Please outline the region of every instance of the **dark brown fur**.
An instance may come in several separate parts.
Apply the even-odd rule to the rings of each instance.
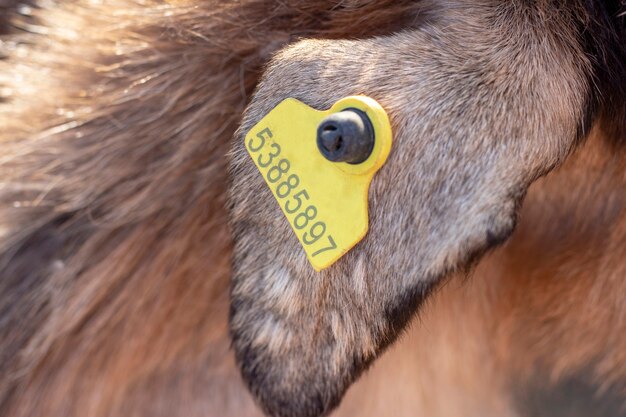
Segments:
[[[430,57],[429,43],[444,27],[458,28],[443,50],[456,47],[453,40],[466,42],[469,49],[484,42],[482,22],[494,2],[382,1],[255,1],[136,3],[124,0],[112,3],[64,2],[19,8],[10,3],[3,11],[4,33],[0,65],[0,272],[0,414],[13,416],[246,415],[257,413],[238,376],[229,347],[227,320],[232,239],[226,212],[227,150],[264,66],[276,51],[302,38],[357,39],[355,46],[373,46],[367,53],[395,68],[392,50],[398,44],[384,40],[401,30],[417,32],[416,45],[403,45],[418,63]],[[492,387],[475,396],[498,403],[485,410],[516,409],[510,402],[493,399],[520,389],[540,368],[554,381],[585,368],[598,391],[624,383],[622,285],[623,277],[623,165],[616,161],[600,187],[590,187],[587,169],[605,171],[606,160],[621,161],[624,136],[624,25],[619,2],[516,2],[504,8],[497,23],[517,34],[536,27],[533,39],[547,48],[538,72],[567,75],[540,101],[541,111],[562,110],[553,148],[537,143],[520,147],[522,159],[511,200],[493,200],[508,207],[494,229],[499,238],[509,233],[517,204],[531,182],[563,161],[599,118],[598,131],[599,163],[592,157],[576,159],[581,174],[560,174],[552,185],[570,205],[552,199],[549,180],[530,191],[520,229],[510,242],[477,267],[491,279],[467,291],[467,300],[445,287],[423,314],[437,328],[420,336],[459,343],[441,361],[450,361],[463,350],[472,364],[466,378],[453,378],[466,364],[444,369],[422,339],[412,381],[420,381],[414,391],[446,396],[457,394],[450,400],[408,401],[408,414],[453,415],[441,404],[467,411],[462,394],[486,365],[494,376]],[[442,92],[379,72],[374,84],[345,79],[365,63],[350,59],[341,41],[299,44],[277,55],[248,112],[244,127],[251,124],[283,96],[294,93],[310,104],[325,108],[341,95],[358,92],[373,95],[388,108],[400,139],[409,137],[412,100]],[[345,357],[298,350],[281,351],[283,364],[292,356],[309,359],[310,384],[302,385],[300,375],[288,380],[284,388],[268,384],[280,363],[262,354],[265,379],[253,381],[241,341],[250,337],[235,325],[236,346],[244,373],[267,409],[279,415],[313,415],[331,408],[363,366],[396,336],[429,286],[419,283],[400,305],[387,284],[367,275],[376,299],[386,300],[387,317],[372,316],[353,332],[346,317],[342,355],[362,350],[339,381],[318,379],[330,357],[342,368]],[[506,128],[513,137],[523,137],[539,103],[519,100],[506,110],[519,116],[511,126],[492,106],[454,119],[460,132],[479,116]],[[233,216],[242,256],[241,242],[255,242],[245,256],[258,256],[266,247],[244,235],[254,229],[239,185],[252,165],[235,153]],[[465,265],[495,242],[484,242],[484,230],[471,230],[470,240],[451,253],[444,242],[444,267],[432,271],[431,282]],[[362,398],[371,398],[374,380],[394,377],[377,367],[338,413],[365,415]],[[312,308],[319,323],[324,323],[324,308],[346,300],[331,282]],[[338,64],[347,58],[350,64],[322,77],[310,68],[314,61]],[[268,198],[263,220],[285,231],[281,216]],[[365,244],[377,250],[385,243],[376,232],[380,214],[373,210],[373,228]],[[383,171],[373,189],[373,208],[392,181]],[[234,306],[243,305],[237,289],[251,270],[239,261]],[[399,144],[395,156],[409,164],[418,156]],[[468,342],[447,334],[455,331],[482,342],[482,348],[466,346]],[[532,70],[534,63],[517,55],[518,75]],[[421,381],[421,370],[430,367],[441,385]],[[347,275],[355,258],[350,256],[331,273]],[[286,250],[305,266],[290,233]],[[468,306],[472,332],[457,328]],[[554,225],[561,218],[563,226],[538,234],[538,224]],[[502,71],[493,81],[507,86],[512,73]],[[505,47],[494,62],[514,62]],[[455,68],[444,54],[438,57],[442,69]],[[318,289],[304,286],[301,296],[311,299]],[[546,241],[557,256],[541,258]],[[256,177],[251,191],[268,194]],[[294,306],[274,297],[272,308]],[[403,265],[407,255],[400,252],[392,265]],[[612,201],[602,209],[592,205],[602,198]],[[255,292],[261,300],[267,287],[251,286]],[[245,320],[250,332],[263,321]],[[462,81],[450,69],[450,86]],[[382,401],[392,390],[378,389]],[[351,297],[359,311],[363,298]],[[583,299],[590,311],[577,309]],[[412,347],[398,362],[414,355]],[[323,397],[307,402],[309,393]],[[305,87],[315,76],[320,83]]]

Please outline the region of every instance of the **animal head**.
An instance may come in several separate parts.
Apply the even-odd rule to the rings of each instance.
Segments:
[[[427,296],[449,273],[469,267],[483,253],[508,237],[515,225],[517,208],[530,184],[565,159],[587,128],[593,108],[589,84],[592,67],[576,33],[575,18],[566,14],[552,21],[541,18],[546,6],[516,6],[512,4],[450,11],[438,21],[410,31],[364,40],[304,40],[282,50],[270,63],[246,113],[232,152],[231,218],[235,238],[234,275],[231,291],[231,335],[243,377],[266,411],[274,416],[319,416],[333,409],[352,382],[399,334]],[[375,177],[369,191],[370,229],[365,239],[330,268],[315,273],[267,186],[243,147],[244,134],[284,98],[294,97],[317,109],[326,109],[342,97],[357,94],[369,95],[381,103],[389,114],[394,134],[394,146],[387,162]]]
[[[328,413],[355,379],[399,334],[423,301],[452,271],[465,269],[485,251],[507,237],[515,224],[516,208],[530,182],[562,161],[588,129],[592,115],[619,112],[620,106],[597,107],[596,97],[623,103],[625,82],[603,60],[626,63],[612,56],[625,42],[603,48],[610,26],[599,14],[617,16],[620,1],[378,0],[261,0],[197,1],[34,2],[31,8],[10,0],[0,18],[0,33],[15,33],[0,43],[0,136],[1,140],[0,243],[0,357],[12,359],[0,362],[0,415],[113,415],[205,412],[208,403],[216,413],[241,415],[241,397],[226,358],[223,294],[229,274],[231,243],[224,213],[225,151],[246,103],[250,103],[232,149],[230,207],[235,243],[230,325],[235,353],[249,387],[269,414],[312,416]],[[357,94],[372,96],[388,111],[394,133],[393,151],[369,189],[370,231],[363,241],[329,269],[315,273],[243,146],[243,135],[284,98],[293,97],[322,110],[340,98]],[[250,102],[248,93],[256,86],[261,67],[277,49],[302,36],[324,39],[298,42],[275,54]],[[602,79],[616,80],[612,91]]]

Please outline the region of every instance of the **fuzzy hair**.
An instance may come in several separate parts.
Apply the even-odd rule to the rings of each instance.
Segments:
[[[289,72],[307,69],[299,64],[309,48],[333,59],[333,46],[377,47],[370,52],[383,58],[398,34],[449,23],[444,17],[462,2],[393,0],[371,1],[244,0],[167,2],[118,0],[107,2],[81,0],[3,4],[0,21],[0,234],[0,414],[14,416],[251,415],[256,412],[239,379],[229,347],[228,316],[233,238],[227,215],[227,155],[231,141],[266,65],[276,52],[304,37],[317,39],[278,53],[247,117],[247,127],[276,101],[273,92],[283,83],[291,86],[299,77],[282,79],[281,65],[292,62]],[[567,138],[584,139],[593,121],[601,120],[608,137],[619,145],[624,131],[624,22],[620,2],[555,2],[552,10],[566,10],[556,41],[585,62],[572,73],[585,92],[566,87],[583,109]],[[372,322],[364,320],[361,334],[347,329],[344,335],[364,352],[368,363],[397,336],[428,288],[420,287],[417,299],[405,298],[393,325],[381,324],[381,332],[370,335]],[[253,389],[268,410],[279,415],[326,413],[363,367],[360,362],[351,375],[344,375],[331,399],[299,411],[291,404],[277,404],[255,384]],[[459,249],[446,271],[460,268],[494,243],[482,241]],[[574,147],[575,139],[545,160],[524,181],[529,182],[563,161]],[[300,92],[301,99],[325,107],[346,85],[327,85],[332,94]],[[377,91],[382,98],[403,89],[410,93],[412,85],[383,79]],[[511,231],[515,204],[507,214],[503,235]],[[241,345],[237,345],[242,368],[249,370]],[[469,9],[479,12],[491,2],[476,2]],[[234,227],[241,232],[244,217],[234,217]],[[296,400],[307,387],[298,386],[291,394]],[[235,184],[242,179],[243,171],[233,170]],[[342,318],[336,321],[335,333],[341,333]],[[234,201],[253,191],[238,194],[234,187]],[[398,115],[408,102],[397,102]],[[265,220],[276,219],[273,211]]]

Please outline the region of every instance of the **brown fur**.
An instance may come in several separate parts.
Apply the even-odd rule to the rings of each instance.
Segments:
[[[578,32],[582,19],[575,7],[561,10],[556,2],[483,2],[450,4],[435,20],[418,29],[375,39],[352,41],[303,41],[283,50],[270,64],[241,124],[243,133],[284,98],[297,97],[317,108],[326,108],[343,96],[365,93],[377,99],[390,113],[396,141],[388,162],[374,179],[370,192],[371,225],[368,236],[336,266],[317,274],[310,267],[289,227],[243,148],[242,134],[235,142],[232,169],[232,216],[236,243],[231,308],[231,327],[235,351],[245,379],[269,414],[315,416],[326,413],[337,404],[346,389],[398,334],[430,290],[449,274],[464,268],[488,249],[509,236],[516,221],[517,208],[530,183],[564,161],[589,127],[589,115],[595,114],[594,68]]]
[[[481,261],[468,280],[462,274],[455,276],[424,305],[418,321],[413,323],[405,336],[376,362],[366,376],[351,388],[339,409],[339,415],[379,416],[383,415],[406,416],[422,415],[435,416],[535,416],[521,412],[531,402],[526,396],[516,398],[520,390],[530,390],[536,384],[535,375],[540,375],[548,394],[554,395],[550,388],[584,370],[600,401],[607,401],[606,392],[613,388],[620,393],[623,407],[626,397],[624,355],[626,351],[624,287],[624,248],[604,244],[624,238],[624,230],[614,226],[617,218],[623,224],[625,205],[622,194],[626,179],[624,175],[626,152],[616,153],[606,145],[605,138],[595,132],[586,144],[563,166],[532,185],[524,202],[518,226],[508,242]],[[588,414],[555,410],[540,415],[553,416],[623,416],[623,410],[604,415],[599,407]],[[578,399],[570,397],[566,401],[575,404]]]
[[[356,18],[351,9],[370,16],[374,4],[337,6],[328,1],[325,19],[311,13],[321,6],[301,0],[283,4],[262,1],[209,3],[201,7],[122,2],[104,5],[67,3],[21,11],[30,15],[13,17],[17,34],[5,40],[1,79],[5,100],[0,127],[3,144],[3,285],[1,334],[2,346],[0,405],[15,415],[61,414],[116,415],[133,409],[167,415],[173,397],[180,395],[176,408],[182,415],[204,414],[204,403],[224,402],[219,412],[239,415],[241,388],[227,361],[226,311],[230,241],[223,206],[226,181],[225,150],[262,65],[272,52],[295,37],[312,33],[328,37],[359,36],[389,31],[412,4],[393,1],[394,7],[383,8],[375,24]],[[171,380],[185,381],[173,389]]]
[[[13,416],[242,415],[258,414],[237,375],[227,336],[228,291],[232,245],[226,214],[227,148],[264,65],[274,52],[302,37],[333,40],[300,42],[276,55],[248,111],[243,130],[285,96],[294,95],[322,109],[344,94],[366,93],[382,101],[392,117],[396,134],[395,153],[372,187],[372,229],[366,241],[317,283],[271,198],[259,205],[246,202],[247,195],[268,193],[239,149],[233,154],[233,222],[238,239],[237,279],[232,291],[237,309],[232,328],[244,373],[267,409],[282,415],[312,415],[333,406],[366,361],[371,361],[398,333],[432,282],[461,267],[492,244],[485,231],[502,238],[512,228],[516,206],[529,183],[565,159],[600,108],[610,121],[620,120],[620,96],[611,96],[607,86],[617,75],[597,76],[595,45],[577,37],[588,10],[571,5],[554,22],[556,7],[548,1],[531,7],[520,1],[494,10],[492,2],[328,1],[166,3],[119,1],[111,2],[63,2],[9,13],[13,34],[3,39],[0,75],[1,206],[0,211],[0,414]],[[423,399],[407,401],[407,409],[434,415],[481,405],[462,396],[485,399],[484,410],[516,410],[507,397],[512,374],[533,374],[534,363],[547,363],[554,381],[573,370],[592,366],[595,380],[613,386],[626,378],[619,366],[623,306],[619,299],[620,245],[624,228],[619,190],[625,180],[619,164],[593,192],[615,196],[608,214],[581,201],[578,192],[562,193],[582,213],[591,213],[589,230],[607,239],[605,257],[587,252],[591,241],[574,226],[537,235],[536,224],[556,221],[541,212],[503,248],[479,266],[474,279],[486,270],[493,283],[466,287],[467,300],[445,287],[422,316],[432,327],[444,363],[462,352],[472,365],[466,372],[459,362],[442,368],[420,334],[417,354],[407,338],[396,363],[412,358],[416,371],[408,376]],[[246,363],[245,343],[264,331],[266,308],[307,332],[309,323],[316,323],[319,339],[312,343],[297,332],[290,342],[272,329],[269,337],[254,342],[270,349],[259,364]],[[338,412],[363,415],[372,386],[398,374],[378,367]],[[253,275],[277,264],[261,262],[273,238],[275,259],[294,258],[289,270],[258,283]],[[569,213],[555,200],[531,191],[525,207],[553,207],[556,219]],[[495,376],[490,389],[467,391],[483,360]],[[295,360],[308,371],[287,373],[285,385],[270,382]],[[479,202],[467,216],[458,217],[458,196]],[[532,253],[552,238],[558,261]],[[552,270],[567,264],[576,285],[566,285]],[[561,191],[566,180],[587,182],[587,174],[561,175],[553,187]],[[619,144],[619,122],[605,123],[605,135]],[[415,213],[398,212],[400,197],[415,203]],[[470,330],[458,329],[460,311],[469,311]],[[252,364],[268,376],[261,384],[249,377]],[[567,354],[555,355],[562,334],[569,334]],[[418,232],[436,224],[447,224],[444,235]],[[590,283],[587,259],[598,263],[598,279]],[[432,397],[437,386],[454,394],[453,401]],[[466,69],[485,68],[484,78],[465,78]],[[297,276],[301,284],[271,281],[280,276]],[[508,133],[508,149],[492,141],[503,132]],[[593,315],[572,308],[585,298]],[[391,394],[393,389],[375,390],[380,402]],[[487,331],[481,327],[491,319],[503,323]],[[514,55],[509,39],[523,39]],[[419,376],[427,368],[437,384]],[[615,104],[608,112],[598,95]],[[582,157],[582,172],[595,166]],[[470,338],[483,343],[464,350]],[[444,121],[430,110],[444,108]],[[484,45],[499,45],[481,56]],[[329,349],[328,336],[339,341]],[[482,90],[484,101],[472,99]]]

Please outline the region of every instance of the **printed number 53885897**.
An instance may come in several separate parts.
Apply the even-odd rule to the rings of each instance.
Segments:
[[[275,194],[279,203],[283,206],[286,213],[291,216],[290,222],[296,233],[300,235],[302,243],[307,246],[316,244],[322,237],[327,236],[329,245],[322,247],[311,254],[312,257],[337,248],[336,243],[330,234],[327,234],[327,227],[325,222],[317,220],[318,210],[314,204],[306,205],[310,200],[309,192],[300,185],[300,177],[295,173],[290,174],[291,162],[286,158],[280,158],[282,149],[278,143],[272,141],[273,133],[269,128],[265,128],[248,141],[248,149],[255,154],[255,160]]]

